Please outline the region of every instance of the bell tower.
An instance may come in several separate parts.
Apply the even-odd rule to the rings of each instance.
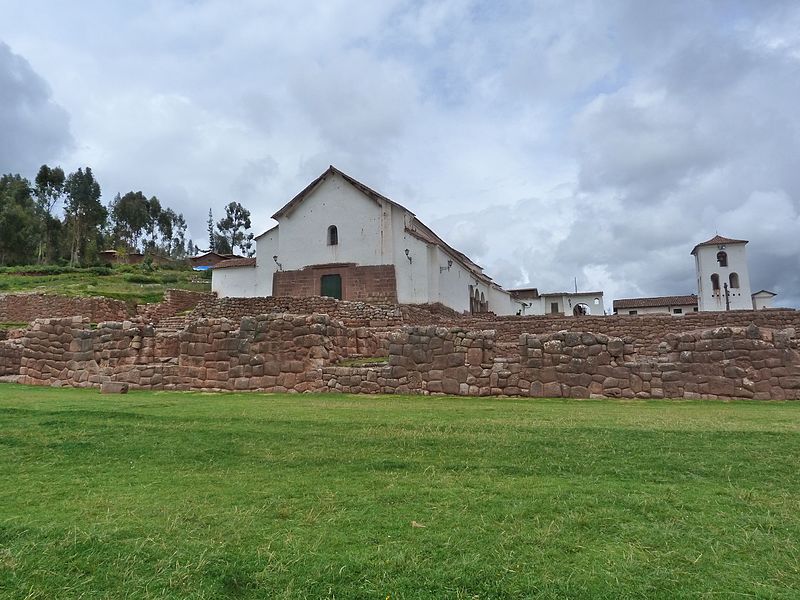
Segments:
[[[698,311],[750,310],[753,308],[745,245],[748,241],[728,238],[716,234],[714,237],[695,246],[691,253],[695,258],[698,293]]]

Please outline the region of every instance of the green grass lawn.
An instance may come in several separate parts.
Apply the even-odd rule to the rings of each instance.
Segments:
[[[134,304],[141,304],[162,301],[166,289],[184,289],[198,291],[210,291],[210,279],[204,279],[202,275],[190,270],[181,270],[159,269],[152,273],[144,273],[137,267],[114,267],[108,275],[100,275],[88,269],[81,269],[66,273],[31,275],[12,273],[0,273],[0,293],[38,292],[71,296],[102,296],[121,300]]]
[[[800,403],[537,400],[136,392],[123,396],[101,396],[95,391],[0,385],[0,598],[433,598],[800,598]]]

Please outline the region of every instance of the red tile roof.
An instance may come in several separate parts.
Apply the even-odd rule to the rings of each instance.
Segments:
[[[637,298],[614,300],[613,305],[614,310],[628,308],[662,307],[663,306],[685,306],[689,305],[693,306],[697,305],[698,300],[696,295],[686,295],[682,296],[671,296],[659,297]]]
[[[691,254],[695,254],[698,248],[702,246],[715,245],[723,245],[735,243],[743,243],[745,244],[749,242],[746,240],[733,239],[718,235],[715,235],[714,237],[704,242],[700,243],[695,246],[691,252]]]
[[[227,268],[242,267],[256,267],[256,258],[235,258],[222,261],[213,267],[215,269]]]

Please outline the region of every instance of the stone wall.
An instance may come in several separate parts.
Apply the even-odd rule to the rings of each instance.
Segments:
[[[745,328],[725,327],[666,336],[659,346],[659,356],[652,360],[634,360],[633,338],[616,338],[594,333],[564,331],[539,336],[523,334],[518,341],[518,353],[512,358],[494,357],[494,332],[433,327],[417,328],[393,334],[390,340],[388,365],[377,369],[329,367],[323,369],[323,378],[331,390],[356,393],[440,393],[476,396],[496,395],[546,397],[705,398],[800,399],[800,346],[793,329],[778,331],[762,329],[752,324]]]
[[[198,319],[177,333],[163,334],[147,323],[133,321],[101,323],[94,329],[86,318],[38,320],[19,340],[0,342],[0,365],[7,376],[17,367],[22,383],[55,385],[96,386],[108,381],[128,382],[133,388],[219,390],[308,391],[556,397],[705,398],[800,399],[800,346],[794,328],[779,330],[750,324],[745,327],[718,327],[663,335],[652,357],[637,353],[637,338],[582,331],[561,331],[543,334],[522,333],[517,339],[515,351],[499,355],[496,331],[437,326],[407,327],[378,336],[366,328],[349,328],[325,314],[299,315],[276,313],[233,320],[212,318]],[[385,367],[345,367],[338,364],[341,358],[375,353],[375,346],[384,344],[388,357]]]
[[[37,320],[20,343],[19,382],[28,384],[65,385],[78,387],[97,386],[109,381],[127,382],[133,388],[162,389],[306,391],[323,391],[320,368],[327,363],[334,363],[347,353],[353,339],[350,331],[325,315],[290,315],[278,314],[242,318],[240,325],[225,319],[201,319],[176,334],[159,335],[151,325],[133,321],[101,323],[94,329],[86,319],[76,318]]]
[[[226,318],[237,321],[246,316],[274,313],[309,314],[319,313],[328,315],[333,319],[341,321],[348,327],[396,328],[402,325],[403,317],[398,306],[377,306],[361,302],[354,302],[324,297],[286,297],[272,296],[268,297],[236,298],[232,297],[221,298],[213,297],[205,297],[199,302],[192,315],[193,318]]]
[[[166,291],[162,302],[142,305],[137,306],[137,315],[147,322],[158,324],[162,319],[175,316],[180,313],[194,309],[201,301],[213,299],[217,297],[211,292],[200,292],[177,289],[171,289]]]
[[[435,322],[472,329],[495,329],[498,353],[513,355],[520,335],[526,333],[539,335],[561,331],[584,332],[589,331],[613,337],[633,337],[634,354],[644,357],[653,357],[659,354],[659,345],[667,335],[725,326],[745,327],[752,323],[758,326],[777,330],[791,328],[800,331],[800,312],[792,309],[770,309],[768,310],[691,313],[680,317],[668,315],[608,316],[565,317],[543,316],[515,316],[475,315],[451,320],[443,318]]]
[[[273,278],[273,292],[275,296],[308,297],[321,295],[321,278],[325,275],[337,275],[341,276],[342,298],[346,300],[383,304],[397,304],[395,265],[358,266],[348,263],[346,264],[317,265],[298,270],[275,272]]]
[[[20,373],[22,354],[22,345],[14,341],[9,340],[7,341],[0,341],[0,377],[7,376],[14,376]]]
[[[92,322],[119,320],[124,320],[130,317],[128,306],[123,301],[102,297],[74,297],[37,293],[24,293],[20,294],[0,294],[0,322],[30,322],[39,318],[54,318],[69,317],[78,315],[86,317]]]

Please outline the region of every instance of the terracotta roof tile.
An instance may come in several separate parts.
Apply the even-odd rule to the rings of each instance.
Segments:
[[[685,295],[683,296],[674,296],[656,297],[638,298],[622,299],[614,300],[613,305],[614,310],[622,308],[642,308],[649,307],[697,305],[698,301],[697,296],[693,295]]]
[[[696,245],[690,253],[694,255],[698,248],[702,246],[715,245],[722,245],[734,243],[748,243],[748,241],[746,240],[733,239],[718,235],[715,235],[714,237],[704,242],[702,242]]]
[[[219,262],[216,266],[212,267],[215,269],[227,268],[242,267],[256,267],[256,258],[233,258],[235,259],[230,259]]]

